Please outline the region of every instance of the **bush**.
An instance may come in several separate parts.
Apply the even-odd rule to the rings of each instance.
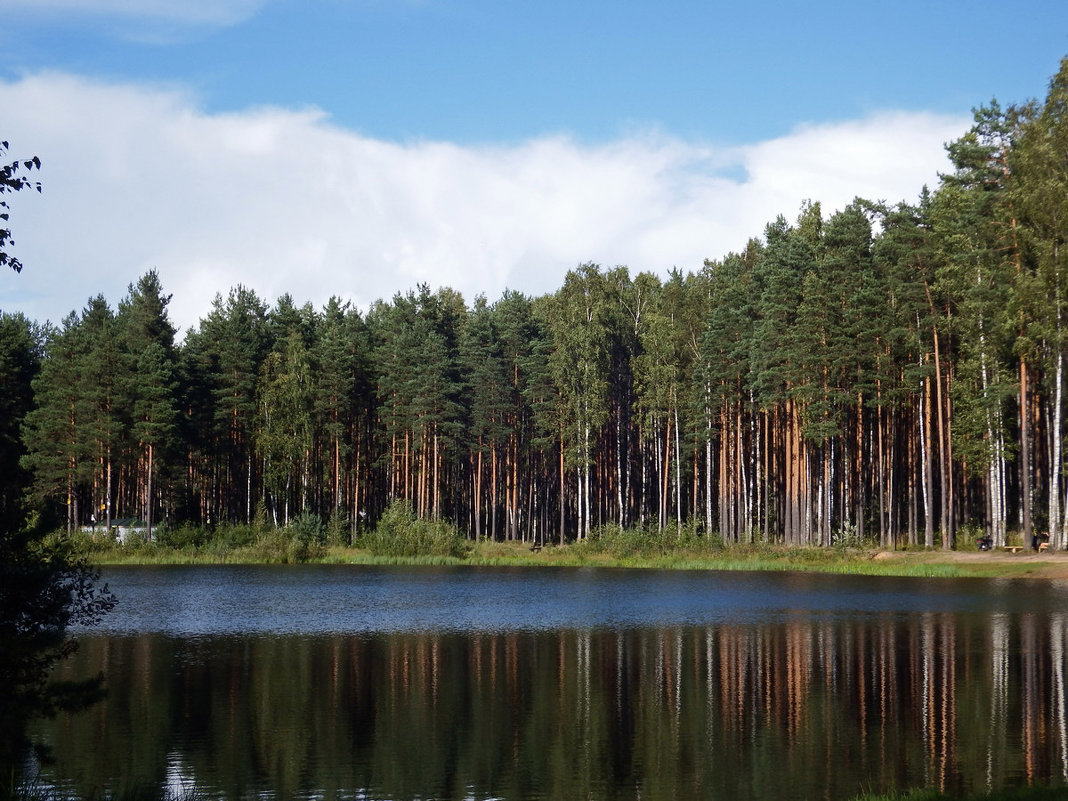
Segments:
[[[290,520],[285,530],[288,535],[288,561],[295,562],[305,562],[322,554],[326,540],[326,533],[320,517],[315,514],[306,512]]]
[[[333,546],[347,546],[351,544],[351,530],[349,518],[344,512],[339,509],[331,513],[326,525],[326,544]]]
[[[864,547],[865,543],[859,533],[855,523],[847,523],[832,532],[832,545],[840,549],[851,548],[859,548]]]
[[[982,526],[972,523],[968,523],[960,526],[956,533],[954,547],[958,550],[976,550],[978,546],[978,540],[987,535]]]
[[[268,528],[260,532],[252,550],[257,558],[269,563],[303,563],[320,557],[324,553],[325,531],[319,516],[311,513],[304,513],[291,519],[285,526],[278,528]]]
[[[683,526],[681,532],[675,521],[669,521],[668,525],[659,531],[654,523],[648,523],[642,528],[623,528],[616,524],[610,524],[594,529],[582,545],[592,551],[609,554],[617,558],[661,556],[686,551],[707,551],[723,545],[718,537],[699,536],[695,522]]]
[[[154,532],[160,545],[180,550],[186,548],[199,549],[209,542],[209,533],[205,528],[187,523],[176,527],[169,527],[161,528]]]
[[[445,522],[422,519],[416,516],[410,503],[404,500],[395,500],[387,509],[375,529],[362,535],[358,543],[376,555],[398,557],[431,556],[465,557],[470,552],[470,545],[453,526]]]
[[[255,546],[264,534],[264,530],[255,525],[238,524],[218,527],[211,539],[212,544],[216,547],[224,549],[232,549]]]

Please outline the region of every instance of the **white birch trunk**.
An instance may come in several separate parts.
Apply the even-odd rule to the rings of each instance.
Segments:
[[[705,461],[706,465],[705,472],[705,530],[706,536],[710,536],[712,532],[712,500],[713,484],[712,479],[713,473],[712,466],[712,416],[710,396],[711,392],[710,386],[706,381],[706,399],[705,410],[706,428]]]
[[[616,419],[616,470],[617,474],[616,487],[617,491],[618,523],[621,528],[626,526],[624,510],[623,480],[622,473],[622,438],[621,413],[617,412]]]
[[[678,411],[676,402],[674,411],[675,429],[675,480],[677,535],[681,538],[682,523],[681,502],[681,474],[680,441]]]
[[[931,517],[930,499],[928,489],[929,485],[928,466],[928,451],[929,445],[925,433],[926,406],[925,401],[925,393],[921,382],[919,393],[919,408],[917,419],[921,448],[920,466],[921,470],[921,496],[923,500],[925,520],[925,531],[929,529]],[[929,547],[933,546],[933,539],[925,534],[925,545]]]
[[[990,501],[990,522],[991,534],[995,546],[1000,547],[1005,544],[1004,461],[1004,448],[1000,431],[995,431],[994,421],[989,408],[989,380],[985,347],[985,334],[983,328],[983,318],[979,317],[982,393],[984,402],[987,439],[992,449],[991,462],[987,470]]]
[[[1051,546],[1058,549],[1064,548],[1066,541],[1061,516],[1060,493],[1060,480],[1062,449],[1061,427],[1062,423],[1063,375],[1063,356],[1057,343],[1058,352],[1056,361],[1053,409],[1053,423],[1051,427],[1051,469],[1049,483],[1049,519],[1048,530],[1052,540]]]

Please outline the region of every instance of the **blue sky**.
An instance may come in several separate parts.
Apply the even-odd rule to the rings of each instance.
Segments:
[[[494,298],[507,286],[534,294],[556,289],[567,269],[588,260],[663,273],[673,265],[689,270],[742,245],[778,213],[793,216],[806,197],[836,209],[856,196],[909,201],[945,167],[941,145],[966,130],[971,108],[995,96],[1005,104],[1040,96],[1068,48],[1068,4],[1061,2],[777,2],[498,2],[463,0],[0,0],[0,137],[43,160],[41,198],[17,197],[12,222],[24,274],[0,276],[0,309],[56,320],[100,291],[115,303],[142,271],[154,266],[175,296],[171,310],[181,326],[194,324],[215,294],[243,282],[271,301],[283,291],[318,304],[334,293],[363,305],[424,281]]]

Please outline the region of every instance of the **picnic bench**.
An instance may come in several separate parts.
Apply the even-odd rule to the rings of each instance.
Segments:
[[[1014,554],[1021,550],[1024,547],[1021,545],[1003,545],[1004,550],[1008,551]]]

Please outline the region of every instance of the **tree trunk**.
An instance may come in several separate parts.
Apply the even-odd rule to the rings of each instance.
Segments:
[[[878,506],[880,545],[885,548],[890,546],[888,534],[886,511],[886,489],[884,438],[884,412],[881,401],[881,385],[877,385],[877,439],[878,461],[877,472],[878,488]]]
[[[921,399],[922,409],[921,413],[923,428],[921,438],[923,453],[922,458],[923,480],[924,527],[924,546],[930,548],[934,546],[933,486],[933,465],[931,439],[931,408],[932,394],[930,377],[924,380],[923,394]]]
[[[1027,364],[1021,356],[1019,369],[1020,377],[1019,392],[1020,436],[1020,492],[1022,541],[1025,546],[1030,546],[1032,542],[1033,528],[1032,518],[1031,461],[1030,407]]]
[[[671,439],[671,418],[670,413],[667,417],[661,467],[661,485],[659,522],[658,531],[663,531],[667,522],[667,512],[669,500],[669,490]]]
[[[616,470],[617,519],[618,524],[621,528],[626,526],[623,489],[622,460],[622,409],[617,408],[616,417],[616,439],[615,448],[616,458],[615,462]]]
[[[483,444],[481,436],[479,439],[479,447],[476,458],[475,472],[473,489],[474,497],[474,530],[476,542],[482,540],[481,501],[482,467],[483,453]]]
[[[712,534],[712,480],[713,476],[712,465],[712,415],[710,405],[710,389],[706,383],[705,424],[706,424],[705,453],[705,529],[706,537]]]
[[[1051,547],[1061,549],[1065,547],[1066,539],[1061,519],[1062,510],[1060,503],[1060,477],[1062,446],[1061,430],[1062,426],[1063,386],[1063,355],[1060,349],[1060,338],[1058,334],[1055,376],[1053,419],[1051,437],[1051,466],[1049,484],[1049,525],[1048,529],[1051,539]]]
[[[566,483],[565,468],[563,428],[563,423],[561,423],[560,443],[559,454],[559,542],[562,546],[565,541],[565,487]]]
[[[154,447],[152,443],[149,443],[148,450],[148,454],[146,496],[146,522],[147,540],[152,542],[152,509],[154,462]]]

